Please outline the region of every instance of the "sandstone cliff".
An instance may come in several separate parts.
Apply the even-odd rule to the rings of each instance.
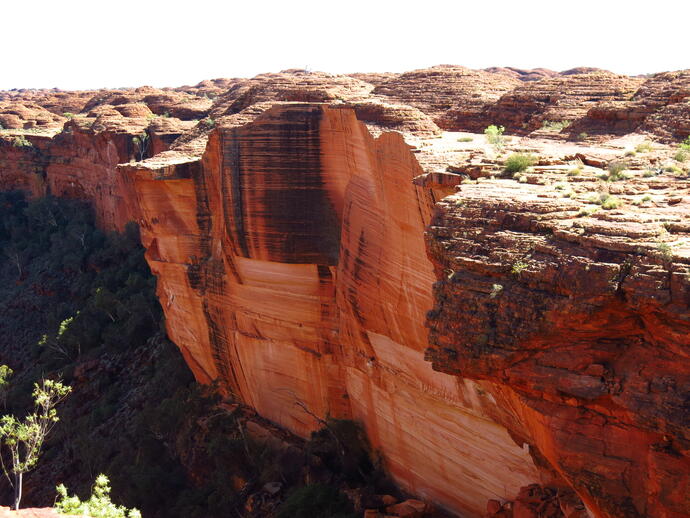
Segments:
[[[433,372],[422,357],[427,344],[424,315],[432,305],[431,292],[434,276],[423,245],[423,229],[430,219],[434,199],[432,191],[413,186],[412,178],[423,173],[400,134],[386,134],[373,139],[351,109],[293,104],[273,108],[243,127],[221,127],[212,133],[203,157],[198,161],[158,165],[157,160],[121,167],[131,193],[151,268],[159,277],[159,295],[167,317],[169,336],[180,346],[200,381],[220,379],[264,416],[304,436],[319,425],[310,414],[361,419],[374,446],[382,451],[393,476],[410,490],[469,515],[481,515],[487,498],[511,496],[520,486],[539,478],[528,453],[488,416],[499,409],[476,394],[482,389],[472,382]]]
[[[508,180],[463,186],[457,194],[441,201],[429,231],[428,246],[437,267],[436,306],[429,315],[431,347],[426,354],[438,371],[495,382],[494,397],[512,413],[505,425],[528,442],[536,457],[541,457],[576,489],[596,516],[621,517],[650,516],[679,517],[688,515],[690,474],[688,412],[688,303],[690,299],[687,199],[677,195],[687,193],[688,180],[645,178],[640,170],[625,186],[609,187],[624,207],[593,213],[582,210],[598,187],[596,178],[580,178],[568,197],[554,184],[530,185]],[[638,200],[653,188],[642,209]]]
[[[139,223],[171,339],[177,344],[200,382],[218,381],[268,419],[305,436],[327,415],[360,420],[396,480],[409,490],[463,516],[482,516],[490,499],[493,516],[507,516],[502,504],[519,494],[514,509],[530,498],[552,499],[559,516],[583,516],[572,487],[595,516],[681,517],[690,513],[688,482],[688,323],[687,179],[657,172],[671,160],[672,149],[657,144],[654,151],[627,159],[634,179],[601,182],[602,168],[644,139],[610,140],[610,135],[638,130],[663,140],[687,137],[687,72],[661,74],[646,80],[582,69],[565,72],[473,71],[459,67],[439,67],[405,74],[337,76],[291,71],[162,91],[151,89],[99,92],[56,135],[53,126],[64,121],[20,110],[18,128],[46,127],[25,135],[31,145],[15,145],[11,132],[0,135],[0,186],[90,200],[103,228],[122,228],[129,219]],[[480,131],[490,123],[504,123],[510,132],[547,138],[515,140],[508,147],[540,155],[538,166],[514,179],[488,179],[503,174],[503,157],[478,135],[441,134],[439,128]],[[601,146],[560,142],[583,130],[600,134]],[[539,131],[545,120],[574,122],[562,135]],[[596,212],[592,198],[614,197],[624,207]],[[583,172],[567,176],[576,158],[585,164]],[[57,102],[52,95],[30,95],[35,102]]]

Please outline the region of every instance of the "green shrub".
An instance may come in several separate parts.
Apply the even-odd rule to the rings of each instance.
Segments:
[[[499,296],[503,291],[503,286],[499,284],[492,284],[492,289],[490,293],[490,298],[495,298]]]
[[[109,479],[101,473],[96,479],[92,494],[88,500],[83,502],[76,496],[68,496],[67,489],[62,483],[56,488],[60,498],[56,501],[55,506],[56,511],[61,514],[80,515],[87,515],[92,518],[141,518],[141,514],[137,509],[133,508],[129,510],[126,507],[113,504],[110,498],[110,492]]]
[[[657,249],[662,257],[667,261],[671,260],[673,256],[672,249],[671,245],[667,243],[663,242],[661,242],[657,244]]]
[[[568,120],[556,121],[551,121],[545,120],[542,124],[542,128],[549,131],[560,132],[571,125],[572,121]]]
[[[604,179],[611,181],[616,181],[626,179],[626,176],[622,173],[627,169],[628,165],[625,161],[611,161],[607,167],[608,175],[606,175]]]
[[[624,162],[619,161],[616,161],[609,163],[607,167],[608,172],[612,175],[616,175],[625,170],[627,166],[628,165]]]
[[[34,399],[34,412],[20,419],[12,415],[5,415],[0,418],[0,445],[9,453],[10,463],[2,462],[2,470],[14,489],[14,501],[13,508],[18,511],[22,496],[23,478],[25,474],[35,468],[42,450],[44,441],[59,419],[55,408],[71,392],[71,387],[64,385],[60,382],[44,378],[40,383],[35,383],[32,395]],[[3,370],[7,373],[8,368],[4,366]]]
[[[459,142],[464,142],[462,143],[471,142],[473,141],[473,137],[461,137],[456,140]]]
[[[589,196],[588,201],[590,203],[599,205],[603,208],[608,210],[618,208],[622,204],[621,200],[607,193],[601,193],[597,194],[593,194]]]
[[[686,139],[679,144],[680,148],[687,151],[690,151],[690,137],[689,135]]]
[[[588,217],[590,216],[599,210],[599,207],[592,207],[586,208],[588,207],[582,207],[578,213],[578,216],[584,217]]]
[[[20,135],[15,137],[12,141],[12,145],[15,147],[19,148],[26,147],[33,147],[33,146],[32,142],[27,139],[25,135]]]
[[[622,201],[616,197],[614,196],[607,196],[607,198],[602,202],[601,207],[604,209],[609,210],[617,208],[621,206],[622,205]]]
[[[516,153],[511,155],[506,159],[505,166],[505,171],[509,173],[523,172],[537,161],[536,157],[530,154]]]
[[[524,270],[528,268],[528,264],[521,260],[517,260],[512,266],[511,269],[511,273],[519,277]]]
[[[503,147],[505,140],[503,136],[505,129],[503,126],[489,125],[484,131],[486,138],[488,143],[492,144],[496,149],[500,149]]]
[[[668,165],[664,167],[664,171],[667,172],[671,173],[677,176],[681,176],[685,175],[685,171],[679,167],[675,165]]]
[[[637,145],[635,149],[639,153],[644,153],[652,151],[653,148],[651,143],[646,141]]]
[[[681,163],[685,162],[688,158],[688,151],[684,150],[685,149],[679,149],[674,155],[674,160]]]

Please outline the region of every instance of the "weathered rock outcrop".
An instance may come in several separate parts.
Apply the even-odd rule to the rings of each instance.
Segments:
[[[609,134],[613,133],[624,134],[640,129],[668,139],[681,139],[690,135],[690,70],[656,74],[644,81],[631,99],[607,99],[590,108],[585,116],[570,128],[573,133],[582,130],[598,133]]]
[[[512,67],[491,67],[484,69],[484,71],[497,74],[502,74],[523,81],[537,81],[545,78],[557,76],[558,72],[544,68],[528,69],[523,69]]]
[[[490,416],[500,411],[479,384],[433,372],[422,357],[427,345],[424,314],[431,306],[432,269],[424,250],[423,233],[435,200],[431,191],[412,184],[412,178],[423,173],[400,134],[385,133],[375,140],[350,109],[288,103],[269,110],[247,126],[219,128],[213,132],[201,161],[150,161],[121,167],[153,272],[159,277],[158,292],[166,314],[169,335],[181,348],[200,381],[220,380],[266,417],[304,435],[319,426],[313,415],[361,419],[374,446],[382,451],[392,475],[408,489],[470,516],[482,514],[488,495],[512,496],[523,483],[539,477],[528,455]]]
[[[368,99],[374,87],[370,84],[350,76],[329,74],[320,72],[312,72],[305,70],[287,70],[279,73],[259,75],[251,79],[240,81],[234,85],[216,99],[210,114],[215,117],[237,113],[254,104],[269,101],[292,102],[327,102],[339,100],[346,101],[359,101]]]
[[[438,67],[406,74],[356,74],[348,77],[294,70],[237,80],[216,80],[178,89],[137,89],[96,92],[78,99],[83,112],[66,122],[58,110],[70,103],[56,92],[16,92],[11,103],[22,104],[16,130],[0,132],[0,187],[91,200],[101,227],[122,228],[129,219],[139,223],[171,336],[202,383],[219,382],[267,418],[305,436],[327,415],[360,420],[394,476],[406,489],[465,516],[480,516],[491,499],[493,516],[507,516],[509,502],[568,516],[572,487],[597,517],[679,518],[689,514],[688,353],[688,182],[671,148],[656,144],[653,151],[626,158],[635,176],[617,183],[601,170],[645,137],[608,141],[597,148],[548,140],[514,138],[507,146],[541,155],[538,165],[513,180],[491,180],[504,174],[501,157],[480,135],[441,134],[439,127],[480,131],[493,122],[524,133],[539,129],[544,121],[574,120],[567,133],[588,130],[605,135],[643,129],[668,140],[688,135],[687,73],[681,72],[641,79],[581,68],[533,81],[514,70],[472,71],[459,67]],[[608,209],[592,214],[608,195],[616,200]],[[576,157],[586,165],[566,176]],[[425,250],[424,229],[431,224]]]
[[[458,66],[442,65],[435,67],[404,73],[380,84],[373,90],[374,94],[387,97],[397,102],[412,105],[430,115],[443,130],[454,131],[461,129],[471,130],[480,124],[482,130],[487,126],[483,121],[476,121],[476,117],[491,104],[496,101],[504,94],[522,84],[520,80],[505,74],[473,70]]]
[[[53,129],[61,127],[66,119],[49,111],[41,106],[30,102],[0,102],[0,129],[29,129],[36,128]]]
[[[687,314],[690,303],[688,201],[675,195],[688,187],[687,182],[650,180],[640,177],[617,192],[627,209],[592,216],[579,211],[588,191],[565,198],[553,186],[529,186],[510,181],[463,186],[459,193],[440,202],[427,242],[440,279],[435,288],[436,307],[429,314],[431,348],[426,353],[437,371],[495,382],[493,395],[512,415],[505,425],[529,444],[535,459],[543,458],[576,490],[597,517],[682,517],[690,513],[690,419],[689,324]],[[642,211],[629,204],[652,185],[656,195]]]
[[[530,82],[516,88],[502,97],[482,114],[482,120],[505,126],[510,132],[521,133],[528,133],[540,128],[545,121],[574,121],[585,116],[590,108],[604,101],[630,100],[643,80],[619,75],[604,71],[567,74],[534,82]]]

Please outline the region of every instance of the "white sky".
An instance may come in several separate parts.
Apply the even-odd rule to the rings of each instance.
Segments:
[[[416,1],[362,0],[329,1],[291,0],[274,1],[148,0],[1,0],[0,17],[2,58],[0,62],[0,89],[54,87],[73,89],[150,85],[178,86],[218,77],[250,77],[258,73],[305,67],[335,73],[375,71],[404,71],[445,63],[481,68],[492,66],[541,67],[562,70],[578,66],[594,66],[620,73],[633,74],[690,68],[689,24],[690,2],[686,0],[654,0],[650,2],[611,0]]]

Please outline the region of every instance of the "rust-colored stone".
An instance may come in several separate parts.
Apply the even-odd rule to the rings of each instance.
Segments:
[[[652,134],[665,141],[688,135],[687,70],[636,79],[587,68],[563,72],[502,70],[480,71],[444,66],[410,73],[339,76],[295,70],[248,79],[218,79],[175,89],[143,88],[92,92],[24,91],[0,93],[7,129],[0,134],[0,188],[90,200],[103,229],[121,229],[130,218],[139,223],[170,334],[201,383],[216,380],[270,420],[306,437],[326,415],[360,420],[394,478],[406,489],[465,516],[481,516],[488,500],[506,503],[492,515],[584,516],[583,499],[595,517],[679,518],[688,515],[687,354],[688,265],[690,261],[687,178],[668,165],[676,150],[656,142],[653,151],[622,156]],[[506,142],[508,153],[519,149],[540,155],[536,166],[512,178],[502,170],[505,156],[480,135],[441,133],[439,127],[480,131],[492,122],[532,137]],[[601,182],[608,164],[625,158],[630,178]],[[265,424],[246,428],[248,435],[288,448]],[[569,119],[574,123],[559,134],[540,129],[543,121]],[[581,130],[599,135],[580,144],[563,142]],[[600,208],[604,195],[619,200],[607,209]],[[632,130],[650,133],[610,139]],[[430,222],[426,248],[422,235]]]

